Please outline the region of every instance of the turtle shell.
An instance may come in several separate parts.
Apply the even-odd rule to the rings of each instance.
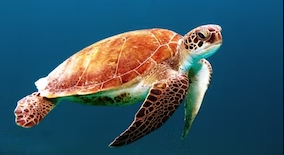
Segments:
[[[41,95],[50,98],[60,97],[72,95],[81,95],[90,94],[102,91],[119,88],[125,84],[129,84],[140,78],[159,63],[168,59],[175,55],[177,52],[177,41],[182,38],[182,36],[172,31],[164,29],[148,29],[146,30],[142,30],[132,31],[116,35],[97,42],[83,49],[66,60],[57,67],[46,77],[40,79],[35,83]]]

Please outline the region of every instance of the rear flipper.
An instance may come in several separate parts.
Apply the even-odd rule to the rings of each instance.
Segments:
[[[23,127],[28,128],[32,127],[37,124],[54,108],[56,104],[56,100],[47,99],[47,98],[40,96],[40,93],[36,92],[30,95],[29,95],[18,101],[17,106],[14,111],[15,116],[15,120],[16,124]]]

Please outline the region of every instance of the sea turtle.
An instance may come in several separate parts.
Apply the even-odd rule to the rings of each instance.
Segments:
[[[221,27],[217,25],[210,24],[200,26],[190,31],[184,37],[170,30],[157,28],[132,31],[116,35],[97,42],[83,49],[66,60],[45,77],[35,82],[38,91],[31,94],[18,101],[17,105],[14,112],[16,124],[20,126],[28,128],[37,124],[61,101],[65,99],[84,104],[91,105],[122,106],[144,101],[137,112],[133,121],[130,126],[113,141],[109,146],[117,147],[131,143],[157,129],[172,115],[185,98],[185,123],[182,138],[185,138],[199,109],[210,82],[212,71],[211,64],[204,58],[207,58],[216,52],[222,44]]]

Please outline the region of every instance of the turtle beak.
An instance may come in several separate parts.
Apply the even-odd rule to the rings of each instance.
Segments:
[[[222,36],[221,32],[222,30],[221,26],[213,24],[207,24],[209,25],[205,25],[203,26],[211,32],[215,32],[213,33],[212,34],[209,40],[207,40],[213,44],[218,45],[218,44],[222,44]]]

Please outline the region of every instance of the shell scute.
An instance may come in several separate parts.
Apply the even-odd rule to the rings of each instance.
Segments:
[[[150,59],[148,59],[148,60],[139,66],[136,70],[139,74],[142,74],[143,73],[150,68],[154,67],[156,65],[154,61]]]
[[[164,60],[173,56],[174,55],[174,51],[169,48],[170,47],[166,45],[162,45],[164,46],[161,46],[157,49],[155,53],[152,57],[152,59],[153,59],[158,63],[159,63]]]

